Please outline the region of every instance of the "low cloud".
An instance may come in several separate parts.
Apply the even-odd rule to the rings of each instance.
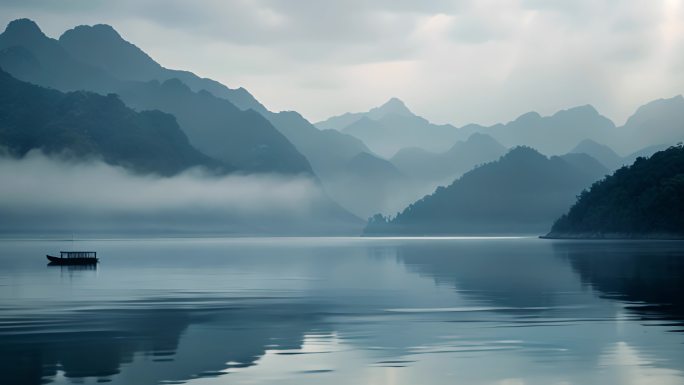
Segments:
[[[21,159],[0,158],[0,231],[7,233],[36,233],[101,232],[118,233],[143,232],[147,233],[168,232],[193,233],[201,232],[222,233],[314,233],[320,225],[344,218],[311,178],[262,175],[214,177],[200,169],[193,169],[170,178],[134,175],[122,168],[108,165],[99,161],[77,162],[49,158],[38,152],[33,152]]]

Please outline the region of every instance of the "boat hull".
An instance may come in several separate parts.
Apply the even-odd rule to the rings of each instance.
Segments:
[[[98,258],[63,258],[46,255],[47,259],[49,260],[51,264],[60,265],[88,265],[97,264],[99,260]]]

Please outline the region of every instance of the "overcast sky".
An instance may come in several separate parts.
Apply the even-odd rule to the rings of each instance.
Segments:
[[[403,99],[414,111],[437,123],[491,123],[511,120],[530,109],[545,114],[576,105],[591,104],[620,125],[640,104],[656,99],[684,93],[684,0],[427,0],[222,0],[200,1],[161,0],[73,1],[0,0],[0,22],[4,24],[17,17],[33,18],[49,36],[56,37],[74,25],[104,23],[113,25],[123,37],[139,46],[165,67],[191,70],[200,75],[213,78],[231,87],[244,86],[271,110],[294,109],[314,122],[346,111],[364,111],[394,96]]]

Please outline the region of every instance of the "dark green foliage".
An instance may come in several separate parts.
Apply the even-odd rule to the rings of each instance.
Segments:
[[[172,116],[158,111],[146,111],[138,113],[128,108],[113,94],[103,96],[88,92],[77,92],[63,93],[22,82],[0,70],[0,143],[11,155],[21,157],[31,150],[38,149],[48,154],[61,154],[81,158],[100,158],[110,164],[124,166],[141,173],[175,174],[189,167],[201,165],[226,170],[224,166],[202,154],[192,147]]]
[[[681,144],[656,153],[649,158],[638,158],[631,166],[623,167],[610,176],[592,185],[590,190],[582,192],[577,201],[568,213],[559,218],[553,226],[549,236],[581,235],[593,237],[600,237],[612,234],[629,237],[652,234],[657,235],[673,235],[684,236],[684,149]]]
[[[365,230],[365,234],[447,234],[470,233],[522,233],[537,231],[546,226],[563,211],[580,191],[605,174],[606,169],[595,160],[583,154],[573,154],[572,158],[558,157],[549,158],[528,147],[517,147],[496,161],[471,170],[447,187],[440,187],[433,193],[412,204],[390,221],[384,221],[379,217],[374,217]]]

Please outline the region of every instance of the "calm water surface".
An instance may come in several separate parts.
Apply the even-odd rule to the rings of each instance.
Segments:
[[[78,241],[75,248],[96,250],[103,260],[96,269],[47,267],[44,254],[72,248],[71,242],[0,240],[0,384],[80,383],[145,384],[501,384],[684,384],[684,242],[555,241],[526,239],[317,239],[195,239]]]

